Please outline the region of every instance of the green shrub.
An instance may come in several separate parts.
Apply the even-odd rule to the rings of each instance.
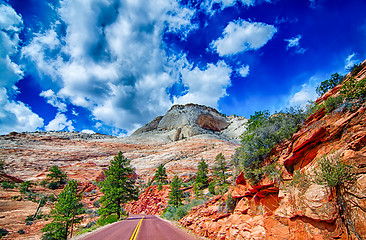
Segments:
[[[344,96],[343,95],[339,95],[334,97],[332,96],[327,98],[327,100],[325,102],[325,108],[327,113],[331,113],[332,112],[336,109],[341,106],[344,100]]]
[[[321,83],[316,89],[317,94],[320,96],[324,95],[325,93],[331,89],[332,89],[339,84],[344,80],[344,76],[340,75],[337,73],[331,75],[330,79],[326,80],[322,82]]]
[[[200,200],[196,199],[193,200],[193,201],[187,204],[178,206],[168,206],[164,211],[162,215],[162,217],[167,218],[165,219],[177,221],[186,216],[189,211],[195,206],[203,204],[205,201],[201,199]]]
[[[306,114],[301,108],[291,108],[289,109],[270,116],[268,111],[264,112],[257,112],[251,116],[247,124],[247,130],[241,137],[241,147],[237,148],[234,157],[244,171],[245,177],[255,182],[260,181],[265,173],[263,168],[264,160],[268,157],[270,152],[274,146],[282,141],[291,137],[300,127],[306,116]]]
[[[3,189],[13,189],[17,186],[16,185],[14,182],[10,181],[3,181],[2,184]]]
[[[0,231],[0,237],[1,237],[5,236],[9,233],[8,230],[1,228]]]
[[[210,193],[214,195],[216,194],[215,188],[216,184],[216,183],[213,179],[209,184],[208,188],[209,192]]]
[[[226,204],[227,209],[231,212],[233,212],[236,206],[236,200],[233,198],[231,193],[229,193],[227,198],[225,202]]]
[[[111,215],[107,215],[109,216],[102,217],[97,220],[97,224],[100,226],[102,226],[116,222],[119,220],[117,214],[113,214]]]
[[[40,183],[41,186],[45,187],[48,183],[49,182],[45,179],[43,179]]]
[[[341,94],[343,94],[346,100],[350,100],[357,99],[363,101],[366,96],[366,78],[363,79],[358,81],[352,77],[348,80],[350,81],[345,82],[341,89]]]
[[[365,66],[365,63],[361,63],[359,64],[355,64],[351,67],[346,70],[350,71],[352,76],[356,76]]]
[[[318,184],[339,189],[340,188],[347,188],[356,181],[356,176],[352,165],[347,165],[341,161],[340,156],[336,156],[331,158],[326,155],[321,158],[319,162],[319,171],[315,171],[315,178],[314,182]]]
[[[19,187],[20,193],[25,194],[29,192],[29,188],[34,184],[30,181],[24,181],[26,182],[22,182],[20,185],[20,189]]]
[[[48,188],[52,189],[53,190],[58,189],[60,187],[60,183],[59,182],[55,182],[53,181],[48,184]]]

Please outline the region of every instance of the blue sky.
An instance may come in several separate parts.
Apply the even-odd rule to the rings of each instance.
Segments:
[[[366,2],[362,0],[215,0],[211,1],[177,0],[51,0],[47,1],[31,0],[9,0],[0,2],[0,135],[14,131],[59,130],[96,132],[121,136],[132,133],[135,129],[163,114],[174,104],[196,103],[213,107],[228,115],[233,114],[249,117],[254,111],[263,110],[278,111],[290,106],[304,106],[308,101],[316,98],[315,87],[334,72],[345,74],[347,68],[366,59]]]

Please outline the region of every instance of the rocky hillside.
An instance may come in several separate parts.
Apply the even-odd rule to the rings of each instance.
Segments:
[[[200,235],[215,239],[359,239],[366,239],[366,104],[364,100],[362,104],[353,100],[336,108],[331,112],[327,112],[323,105],[331,105],[327,98],[333,98],[339,95],[343,86],[337,86],[317,100],[318,110],[309,117],[302,127],[290,140],[283,142],[273,149],[266,162],[276,159],[277,167],[280,171],[278,178],[272,179],[266,177],[256,184],[252,183],[245,178],[243,172],[237,177],[236,182],[231,191],[223,196],[215,198],[203,205],[195,208],[179,222]],[[348,183],[341,188],[327,186],[315,181],[320,170],[321,160],[327,153],[328,159],[335,160],[338,156],[343,164],[354,167],[353,171],[356,175],[356,182]],[[225,208],[225,200],[230,194],[237,204],[232,212]],[[366,67],[355,75],[356,81],[362,81],[366,76]],[[329,172],[327,176],[331,175],[336,163],[335,161],[328,168]],[[351,81],[350,74],[343,84]],[[349,173],[348,170],[342,173]]]
[[[159,116],[149,123],[135,131],[131,137],[142,139],[155,138],[168,141],[176,141],[197,135],[206,134],[213,137],[225,140],[238,141],[240,136],[245,130],[245,123],[248,121],[243,117],[239,117],[234,115],[226,116],[220,113],[215,109],[201,105],[191,104],[185,105],[175,105],[163,116]]]
[[[4,160],[5,164],[4,174],[0,174],[1,181],[19,182],[30,180],[39,184],[47,176],[49,167],[56,164],[67,173],[69,179],[76,179],[79,183],[79,190],[85,194],[83,200],[88,212],[85,216],[83,225],[93,221],[95,217],[92,213],[96,210],[97,202],[100,196],[96,183],[103,178],[102,172],[108,165],[110,160],[121,150],[131,161],[142,185],[152,178],[157,167],[161,164],[165,164],[168,176],[171,177],[176,174],[184,179],[190,179],[196,172],[198,163],[203,157],[212,168],[216,154],[223,153],[229,160],[239,145],[219,136],[222,132],[229,129],[231,121],[239,125],[236,117],[226,117],[220,114],[216,110],[202,106],[190,105],[173,107],[168,116],[159,121],[161,129],[153,131],[168,132],[178,131],[179,127],[184,125],[182,133],[187,134],[185,129],[192,128],[197,133],[193,136],[187,135],[174,141],[164,138],[164,135],[152,133],[145,134],[146,129],[126,138],[119,138],[97,134],[91,134],[72,132],[55,132],[13,133],[6,135],[0,136],[0,160]],[[19,192],[19,189],[7,189],[0,187],[0,227],[9,231],[8,238],[13,239],[40,239],[41,233],[40,229],[44,226],[45,222],[37,219],[31,226],[26,224],[25,219],[36,212],[38,204],[29,200]],[[31,188],[35,193],[44,194],[56,194],[58,192],[39,186]],[[194,108],[200,108],[206,115],[199,114],[189,117],[183,114],[177,115],[174,111],[195,112]],[[52,204],[50,203],[41,210],[46,214]],[[147,209],[143,206],[134,206],[133,209]],[[220,127],[221,131],[213,130],[214,127]],[[25,232],[21,234],[17,232],[21,230]],[[155,203],[156,199],[151,201]]]

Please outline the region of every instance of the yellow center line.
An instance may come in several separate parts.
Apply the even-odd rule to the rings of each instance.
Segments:
[[[145,216],[144,215],[142,219],[141,217],[141,219],[138,223],[130,239],[131,240],[135,240],[139,231],[142,221],[143,220]]]

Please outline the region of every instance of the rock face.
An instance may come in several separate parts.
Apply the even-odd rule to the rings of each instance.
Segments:
[[[283,142],[273,149],[268,159],[278,159],[277,164],[281,169],[281,177],[275,181],[265,178],[255,185],[251,185],[244,177],[243,173],[239,174],[236,180],[236,185],[232,187],[230,194],[236,201],[236,206],[233,212],[224,209],[226,196],[214,198],[204,205],[195,208],[179,222],[199,235],[214,239],[325,239],[366,239],[366,115],[366,102],[352,111],[342,111],[338,109],[327,115],[324,108],[320,109],[307,119],[303,126],[290,140]],[[353,165],[357,174],[357,182],[337,196],[335,189],[316,184],[314,180],[315,170],[319,168],[319,160],[326,154],[330,157],[339,156],[343,162]],[[336,95],[341,87],[336,87],[317,100],[318,104],[324,101],[330,96]],[[366,67],[356,76],[356,80],[366,78]]]
[[[160,164],[165,165],[169,179],[176,174],[183,179],[190,179],[195,173],[199,162],[203,157],[212,169],[217,154],[223,153],[226,159],[230,159],[238,145],[209,135],[199,135],[179,141],[171,142],[154,138],[118,138],[95,134],[84,134],[64,132],[39,132],[37,133],[16,133],[0,136],[0,158],[5,161],[5,173],[0,173],[0,180],[19,182],[30,180],[38,183],[37,189],[33,189],[36,193],[49,194],[58,194],[60,189],[53,191],[47,188],[40,187],[39,183],[45,178],[51,165],[57,165],[66,173],[69,179],[74,179],[79,182],[80,192],[83,192],[83,203],[87,210],[82,225],[85,226],[98,218],[96,213],[99,199],[101,194],[96,183],[104,178],[103,170],[108,166],[111,159],[120,151],[130,160],[138,176],[138,182],[146,182],[154,176],[155,171]],[[0,186],[0,227],[9,231],[6,239],[41,239],[41,229],[46,223],[44,219],[37,220],[31,225],[26,225],[25,221],[26,217],[35,213],[38,204],[26,200],[26,195],[21,201],[13,197],[21,195],[18,189],[3,190]],[[138,212],[142,211],[153,214],[160,214],[163,208],[166,197],[169,190],[164,187],[163,191],[158,191],[152,186],[152,192],[141,196],[145,196],[128,210],[132,212]],[[52,203],[42,208],[42,213],[48,213]],[[25,234],[18,234],[20,230],[24,230]]]
[[[239,136],[245,131],[245,124],[247,120],[245,118],[232,115],[230,116],[226,116],[220,113],[216,110],[212,108],[200,105],[192,104],[185,105],[174,105],[164,116],[160,116],[134,132],[131,136],[143,138],[154,135],[158,138],[165,138],[171,141],[177,141],[186,138],[198,135],[205,134],[211,135],[218,138],[233,140],[238,140]]]

